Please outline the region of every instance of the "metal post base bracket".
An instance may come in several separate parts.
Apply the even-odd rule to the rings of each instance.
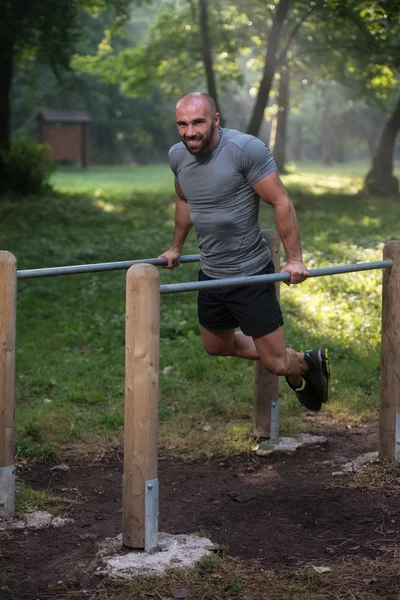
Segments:
[[[9,519],[13,517],[15,512],[15,464],[10,466],[0,468],[0,518],[5,519]]]
[[[279,433],[280,411],[280,399],[271,402],[271,423],[270,438],[271,442],[277,442],[279,438]]]
[[[159,506],[159,480],[156,479],[145,481],[145,552],[151,553],[157,548],[158,542],[158,528]]]

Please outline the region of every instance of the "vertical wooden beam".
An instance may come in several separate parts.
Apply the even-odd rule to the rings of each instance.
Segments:
[[[82,123],[81,126],[81,164],[83,169],[87,168],[89,164],[89,156],[90,134],[90,127],[89,123]]]
[[[383,269],[382,312],[382,339],[381,362],[381,384],[379,425],[380,447],[380,457],[395,461],[400,461],[400,240],[393,240],[385,244],[383,254],[384,260],[393,260],[393,266],[389,269]]]
[[[16,258],[9,252],[0,250],[0,518],[10,518],[14,515],[15,507],[15,459],[14,455],[15,439],[15,352],[16,330],[16,292],[17,276]]]
[[[260,361],[256,361],[254,369],[253,410],[253,433],[256,437],[277,439],[277,428],[271,432],[271,418],[274,408],[276,416],[278,415],[279,401],[279,380],[278,376],[272,374],[264,368]],[[270,248],[272,257],[276,272],[280,272],[280,239],[278,233],[274,230],[264,230],[263,234]],[[280,283],[276,282],[276,294],[279,301],[280,296]]]
[[[159,272],[155,266],[146,264],[139,264],[131,267],[127,273],[126,304],[125,414],[124,433],[123,521],[123,544],[131,548],[151,550],[157,545],[158,521],[158,483],[157,479],[158,467],[158,399],[159,353],[160,295]]]
[[[38,141],[41,145],[42,144],[45,142],[44,135],[44,131],[43,120],[41,116],[39,116],[38,119]]]

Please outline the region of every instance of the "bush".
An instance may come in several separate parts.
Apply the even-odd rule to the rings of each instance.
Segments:
[[[24,195],[31,194],[35,194],[50,190],[49,177],[57,168],[56,163],[50,159],[50,146],[36,143],[24,137],[21,137],[11,143],[10,148],[0,154],[0,193],[11,192]]]

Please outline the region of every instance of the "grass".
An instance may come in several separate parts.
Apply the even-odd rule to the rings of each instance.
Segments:
[[[377,460],[369,464],[365,465],[363,469],[355,473],[350,475],[348,479],[344,483],[347,489],[357,487],[366,490],[384,490],[387,496],[392,495],[396,496],[400,495],[400,467],[399,463],[394,463],[384,460]]]
[[[82,442],[98,446],[120,438],[123,420],[125,295],[125,271],[22,280],[18,284],[17,382],[17,456],[46,460],[54,459],[60,450]],[[167,166],[149,167],[121,167],[60,172],[54,176],[55,194],[44,198],[31,197],[19,201],[3,198],[0,203],[0,232],[3,247],[17,255],[19,269],[155,257],[171,245],[174,211],[171,176]],[[310,280],[297,287],[281,287],[288,345],[297,349],[329,345],[333,366],[333,400],[321,414],[310,420],[283,382],[281,434],[315,430],[328,419],[351,422],[377,419],[380,350],[381,272],[373,271]],[[254,444],[251,429],[252,364],[238,359],[209,357],[202,348],[197,321],[195,294],[164,295],[161,307],[160,388],[160,418],[161,450],[190,459],[209,453],[218,454],[249,452]],[[395,199],[366,198],[355,193],[363,168],[355,165],[323,171],[314,165],[303,165],[283,178],[297,207],[301,227],[305,262],[310,267],[381,259],[383,242],[399,235],[400,203]],[[198,264],[187,264],[172,272],[161,271],[161,283],[196,280]],[[260,218],[263,229],[274,227],[273,211],[262,204]],[[185,254],[198,252],[192,232],[184,248]]]
[[[308,564],[293,570],[288,567],[266,568],[256,561],[245,561],[227,556],[222,552],[207,557],[193,570],[172,569],[163,577],[142,578],[138,577],[128,583],[109,579],[104,580],[102,586],[104,596],[97,590],[100,600],[111,597],[116,600],[125,600],[133,598],[162,598],[170,600],[174,597],[185,597],[195,600],[234,600],[240,598],[248,600],[322,600],[374,600],[382,598],[396,597],[398,577],[395,548],[388,549],[387,561],[383,564],[368,558],[360,558],[356,569],[350,560],[331,560],[330,571],[322,574],[316,573],[312,564]],[[382,582],[387,596],[377,595],[376,590],[381,589]]]
[[[63,500],[44,492],[40,492],[35,490],[29,486],[18,484],[17,483],[15,497],[15,510],[16,516],[22,515],[29,509],[33,508],[36,510],[49,512],[55,515],[59,513],[61,508],[63,505]]]
[[[153,194],[158,192],[164,194],[167,189],[171,186],[171,171],[168,164],[153,166],[115,166],[106,168],[95,166],[87,170],[77,168],[65,169],[57,172],[53,177],[53,182],[58,190],[64,192],[87,192],[95,194],[97,197],[111,190],[113,194],[118,193],[122,194],[127,193],[129,194],[136,191]]]
[[[123,422],[125,295],[125,272],[111,272],[18,281],[17,374],[17,451],[19,459],[54,460],[60,452],[101,451],[107,444],[120,442]],[[47,198],[0,199],[0,232],[3,247],[17,255],[19,269],[155,257],[170,245],[174,214],[172,179],[167,166],[94,168],[86,172],[65,169],[54,176],[55,192]],[[378,408],[380,345],[381,272],[375,271],[312,279],[296,287],[281,287],[288,345],[299,349],[329,345],[333,366],[333,400],[320,414],[309,417],[282,383],[281,434],[329,429],[339,422],[376,421]],[[200,342],[194,294],[187,293],[162,297],[160,360],[160,449],[165,453],[190,459],[206,456],[250,452],[254,443],[251,424],[253,365],[233,358],[207,357]],[[175,589],[186,589],[193,600],[245,598],[249,600],[376,600],[375,587],[397,594],[398,574],[396,548],[388,547],[384,562],[359,557],[356,569],[353,561],[329,560],[329,572],[319,574],[308,564],[294,571],[288,567],[265,569],[257,562],[231,558],[221,548],[192,571],[171,570],[164,578],[139,579],[126,583],[105,579],[95,598],[171,598]],[[283,178],[296,205],[301,227],[305,262],[312,267],[380,259],[384,242],[399,236],[400,204],[397,199],[366,198],[356,193],[368,165],[351,165],[324,169],[317,165],[300,165]],[[399,469],[372,465],[350,484],[373,489],[390,486],[391,493],[398,494]],[[58,508],[57,500],[24,486],[17,486],[17,512],[33,505],[52,512]],[[161,283],[195,280],[198,266],[190,263],[172,272],[161,271]],[[260,219],[263,228],[274,228],[273,211],[262,204]],[[185,245],[185,254],[197,252],[193,233]]]

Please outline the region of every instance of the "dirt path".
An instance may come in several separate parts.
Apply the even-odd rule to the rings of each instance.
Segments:
[[[233,457],[229,459],[214,458],[190,464],[162,457],[159,466],[160,490],[160,531],[172,533],[194,533],[204,529],[214,543],[227,545],[229,554],[247,559],[256,558],[267,567],[274,565],[300,566],[312,562],[320,564],[333,557],[364,556],[378,559],[384,555],[388,543],[400,542],[400,497],[385,491],[348,487],[349,476],[331,475],[341,470],[341,466],[362,453],[374,451],[377,446],[376,436],[372,433],[349,434],[330,437],[326,448],[299,451],[294,455]],[[51,470],[52,464],[32,464],[19,468],[19,480],[38,490],[46,490],[69,501],[63,515],[73,519],[73,523],[60,529],[50,528],[37,531],[18,531],[0,532],[0,599],[44,598],[59,585],[71,592],[89,587],[93,589],[100,583],[92,561],[99,541],[121,532],[121,495],[122,457],[116,452],[105,459],[88,464],[68,462],[69,471]]]

